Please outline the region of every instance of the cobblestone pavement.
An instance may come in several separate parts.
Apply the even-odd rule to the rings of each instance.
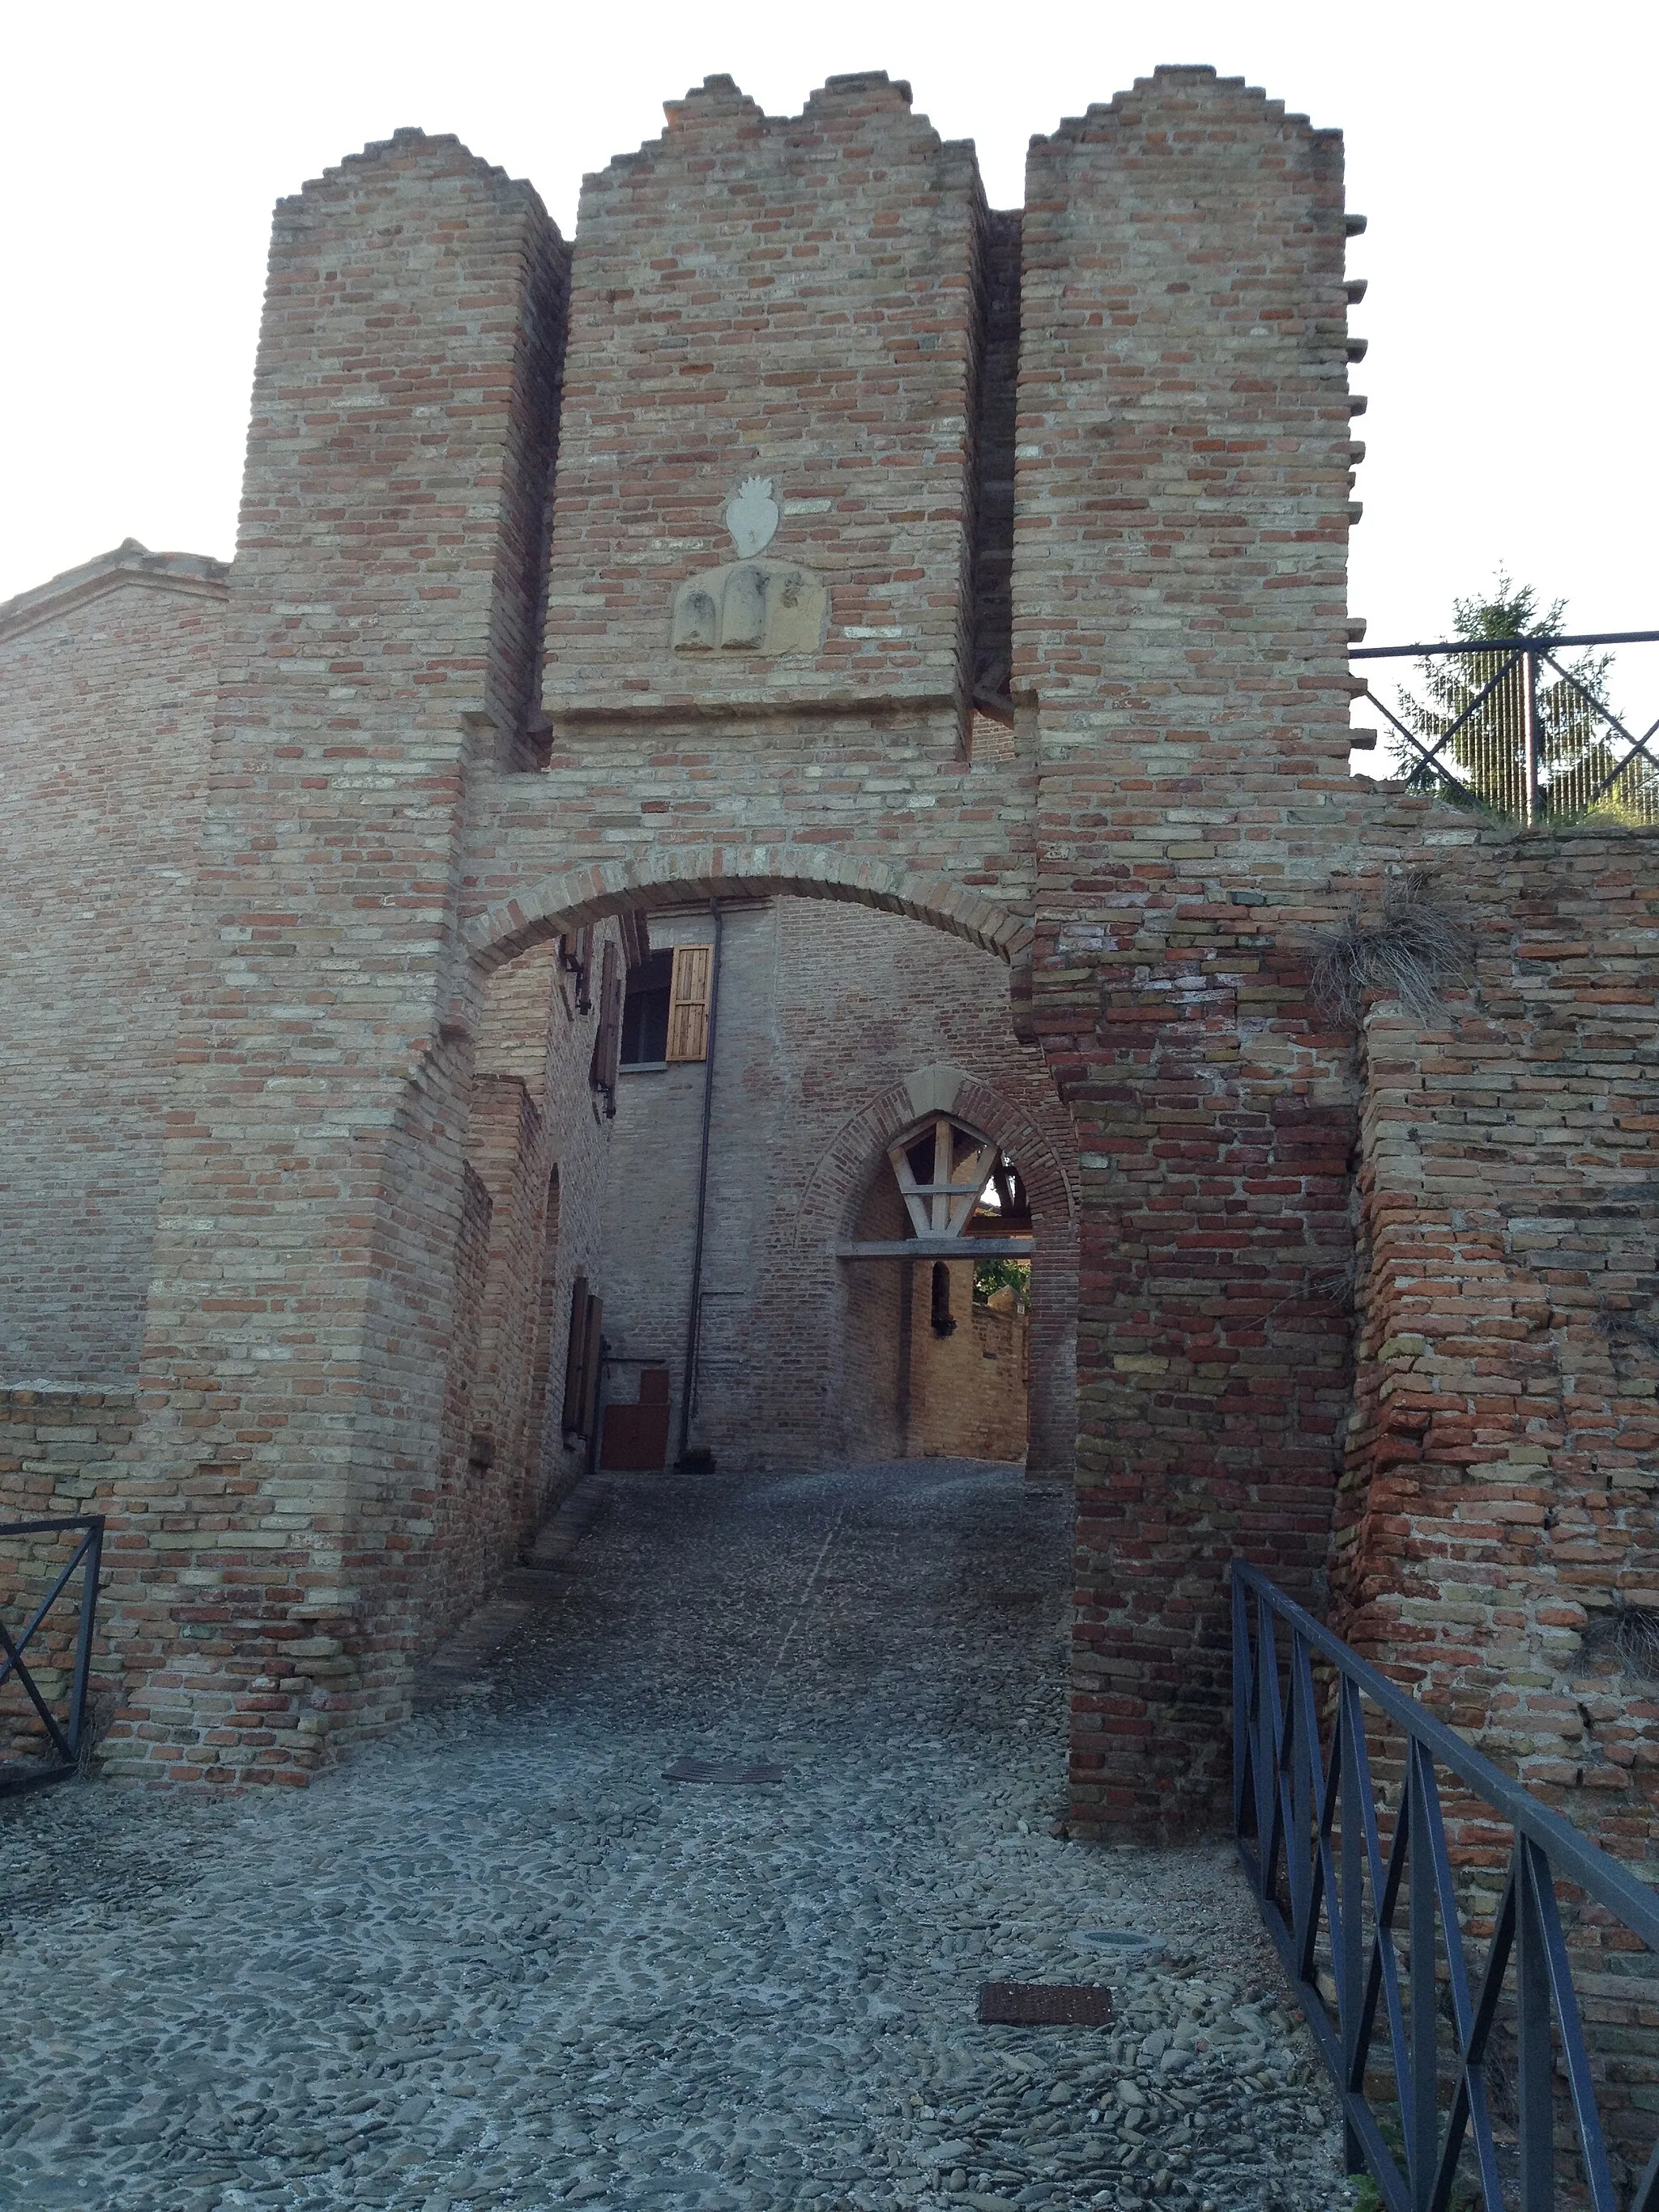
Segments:
[[[0,1824],[0,2203],[10,2212],[222,2212],[241,2206],[481,2212],[483,2208],[785,2208],[1173,2207],[1324,2212],[1348,2204],[1330,2105],[1227,1854],[1207,1844],[1165,1853],[1070,1844],[1048,1833],[1063,1786],[1062,1630],[1068,1501],[1007,1469],[933,1461],[790,1479],[613,1477],[560,1600],[530,1610],[475,1685],[307,1790],[204,1805],[79,1785],[12,1804]],[[977,2027],[975,1991],[986,1978],[1109,1982],[1118,2013],[1109,2028]],[[782,1782],[732,1787],[663,1779],[683,1757],[776,1762]]]

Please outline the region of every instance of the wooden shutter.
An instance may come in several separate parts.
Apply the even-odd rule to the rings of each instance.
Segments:
[[[586,1275],[576,1277],[572,1291],[564,1395],[562,1414],[562,1429],[565,1435],[585,1435],[586,1375],[586,1349],[590,1302]]]
[[[590,1074],[592,1087],[605,1096],[606,1115],[614,1115],[616,1090],[619,1068],[624,998],[624,987],[614,942],[607,941],[604,949],[599,1024]]]
[[[673,949],[665,1061],[672,1062],[702,1061],[707,1056],[712,947],[706,945],[681,945]]]
[[[590,978],[591,975],[592,931],[589,926],[573,934],[563,934],[560,936],[558,960],[561,969],[575,977],[574,996],[577,1013],[586,1013],[591,1010]]]
[[[586,1314],[582,1435],[591,1439],[597,1432],[601,1378],[603,1300],[590,1295],[586,1302]]]

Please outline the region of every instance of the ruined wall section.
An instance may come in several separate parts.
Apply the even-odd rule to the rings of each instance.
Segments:
[[[0,933],[5,970],[4,1051],[0,1055],[0,1382],[130,1385],[137,1370],[149,1275],[166,1104],[172,1075],[189,893],[199,834],[227,595],[224,564],[197,556],[152,554],[132,543],[0,609]]]
[[[1532,1789],[1638,1867],[1659,1856],[1659,1714],[1651,1656],[1659,1621],[1659,1547],[1652,1519],[1659,1451],[1659,842],[1650,834],[1578,831],[1514,837],[1459,856],[1454,897],[1477,947],[1472,972],[1447,984],[1440,1016],[1419,1022],[1391,1000],[1375,1002],[1365,1024],[1361,1301],[1356,1390],[1333,1560],[1334,1617],[1340,1629]]]
[[[1226,1559],[1243,1552],[1309,1596],[1322,1562],[1347,1393],[1345,1307],[1318,1287],[1349,1259],[1346,1181],[1357,1087],[1344,1046],[1307,1003],[1307,933],[1331,915],[1330,873],[1358,837],[1364,803],[1348,784],[1346,543],[1351,517],[1341,139],[1211,70],[1166,70],[1031,147],[1025,216],[1014,573],[1014,697],[1036,704],[1040,743],[1038,933],[1031,1018],[1079,1127],[1084,1205],[1079,1322],[1079,1589],[1073,1820],[1176,1826],[1221,1802],[1227,1687]]]
[[[301,1779],[318,1751],[299,1723],[311,1709],[275,1659],[295,1634],[333,1647],[336,1668],[319,1732],[368,1727],[403,1710],[409,1655],[422,1636],[422,1560],[429,1539],[460,1216],[473,988],[454,956],[468,783],[526,689],[525,565],[540,558],[521,475],[534,450],[562,253],[536,197],[450,141],[399,133],[278,207],[261,339],[168,1145],[143,1363],[145,1525],[170,1531],[112,1601],[147,1622],[131,1652],[138,1684],[108,1751],[138,1772]],[[189,1657],[164,1666],[189,1624]]]

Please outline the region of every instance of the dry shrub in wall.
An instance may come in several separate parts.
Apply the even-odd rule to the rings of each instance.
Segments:
[[[1475,949],[1473,932],[1454,914],[1436,878],[1415,870],[1387,884],[1377,918],[1368,922],[1358,906],[1340,927],[1317,939],[1311,982],[1316,1002],[1328,1015],[1357,1024],[1370,994],[1393,997],[1419,1022],[1431,1021],[1439,1007],[1441,987],[1466,975]]]

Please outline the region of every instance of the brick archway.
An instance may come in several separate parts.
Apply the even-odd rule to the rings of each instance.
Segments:
[[[976,1128],[1017,1159],[1030,1200],[1036,1242],[1031,1280],[1031,1362],[1027,1469],[1031,1476],[1069,1476],[1075,1466],[1077,1341],[1078,1168],[1030,1118],[997,1091],[957,1066],[939,1065],[920,1069],[889,1086],[848,1121],[815,1167],[802,1199],[795,1231],[798,1249],[830,1249],[854,1231],[857,1212],[874,1176],[885,1168],[889,1145],[927,1113],[946,1112]]]
[[[474,915],[465,925],[464,941],[478,967],[487,972],[551,936],[605,919],[631,905],[663,908],[724,895],[811,896],[861,903],[934,927],[1014,965],[1029,959],[1032,932],[1029,919],[940,874],[845,856],[828,847],[709,845],[645,848],[626,860],[575,866],[538,878]]]
[[[1018,1161],[1031,1200],[1033,1217],[1050,1234],[1075,1237],[1075,1164],[1064,1161],[1044,1134],[998,1093],[957,1066],[921,1069],[889,1086],[847,1122],[812,1172],[799,1211],[795,1242],[807,1246],[851,1232],[856,1212],[872,1178],[885,1162],[887,1148],[902,1131],[928,1112],[950,1112],[993,1139]]]

